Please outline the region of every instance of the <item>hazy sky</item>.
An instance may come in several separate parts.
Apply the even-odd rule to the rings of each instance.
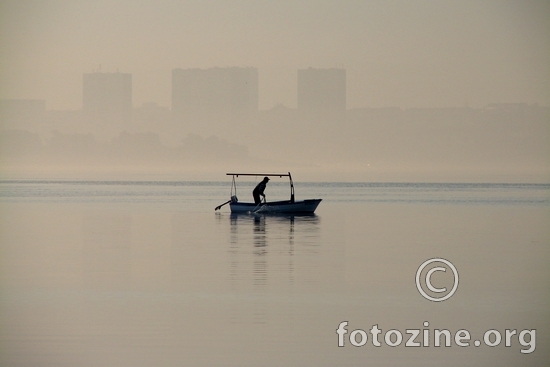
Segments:
[[[268,109],[280,103],[290,107],[296,107],[296,69],[311,67],[344,67],[347,71],[348,108],[367,107],[416,107],[481,106],[491,102],[523,102],[550,105],[550,1],[462,1],[387,1],[248,1],[140,1],[136,0],[0,1],[0,98],[46,98],[48,109],[76,109],[82,106],[82,74],[100,68],[107,72],[121,71],[133,74],[134,106],[150,101],[170,107],[171,73],[172,68],[247,66],[258,67],[260,82],[260,109]]]

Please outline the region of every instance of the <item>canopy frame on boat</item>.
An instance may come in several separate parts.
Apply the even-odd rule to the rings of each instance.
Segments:
[[[289,178],[291,193],[290,198],[290,202],[294,203],[295,201],[294,187],[292,177],[289,171],[288,173],[267,173],[269,174],[261,173],[226,173],[227,176],[232,175],[231,197],[236,196],[236,183],[235,178],[241,176],[262,176],[267,177],[271,176],[286,177],[288,176]]]

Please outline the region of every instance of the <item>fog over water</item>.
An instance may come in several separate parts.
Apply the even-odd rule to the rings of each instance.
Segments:
[[[211,179],[227,169],[297,169],[312,180],[409,181],[547,181],[549,169],[549,122],[550,7],[546,1],[513,2],[371,1],[224,2],[220,1],[151,2],[115,1],[78,2],[68,1],[3,1],[0,5],[1,28],[0,107],[3,175],[21,177],[58,175],[65,176],[133,174],[159,174],[188,179],[198,176]],[[315,84],[300,88],[298,74],[309,69],[343,71],[344,86]],[[203,70],[203,75],[219,75],[209,81],[191,85],[184,79],[181,83],[196,102],[174,96],[176,86],[172,74],[174,70]],[[125,75],[128,92],[112,90],[91,98],[83,81],[101,78],[112,79]],[[253,84],[248,98],[240,86],[219,81],[232,77],[231,70],[253,70],[254,79],[234,79]],[[122,113],[93,114],[88,106],[109,103],[129,104]],[[312,109],[299,104],[304,89],[320,102]],[[182,102],[194,111],[176,112]],[[330,103],[343,98],[343,108]]]
[[[0,365],[13,366],[419,366],[546,366],[550,353],[549,289],[550,215],[550,2],[543,0],[258,1],[0,0]],[[292,172],[297,199],[323,199],[313,216],[279,216],[264,212],[230,213],[230,205],[213,210],[234,195],[227,172],[254,173],[237,179],[239,204],[252,201],[252,191],[264,174]],[[443,258],[457,266],[461,281],[455,294],[443,303],[424,299],[414,282],[419,265],[431,258]],[[452,287],[453,272],[434,267],[423,273],[432,296]],[[289,198],[288,178],[273,176],[266,189],[268,203]],[[422,349],[397,346],[397,330],[428,331]],[[375,324],[386,332],[383,347],[375,347],[373,333],[362,348],[360,330],[370,331]],[[436,329],[454,333],[450,346],[436,347]],[[339,325],[347,319],[345,347],[339,347]],[[471,332],[470,345],[461,345],[461,328]]]

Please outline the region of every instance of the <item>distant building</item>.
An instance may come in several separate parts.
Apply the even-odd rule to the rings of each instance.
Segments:
[[[88,118],[122,122],[130,122],[132,115],[132,74],[124,73],[107,73],[96,72],[83,75],[83,109],[84,115]]]
[[[306,69],[299,69],[297,75],[297,108],[300,112],[313,113],[332,113],[345,115],[346,106],[346,71],[343,69],[329,68],[331,69],[321,69],[310,68]]]
[[[190,69],[172,69],[172,116],[175,121],[194,124],[202,124],[211,120],[227,122],[232,121],[245,121],[251,118],[258,110],[258,72],[256,68],[249,67],[245,68],[235,67],[230,68]]]
[[[33,99],[0,99],[0,127],[7,129],[7,128],[11,129],[26,128],[35,126],[44,122],[44,120],[46,113],[46,104],[45,100]]]
[[[148,126],[152,126],[169,123],[171,119],[171,115],[169,107],[160,106],[154,102],[145,102],[139,108],[134,108],[133,113],[133,122],[137,124],[142,124]]]

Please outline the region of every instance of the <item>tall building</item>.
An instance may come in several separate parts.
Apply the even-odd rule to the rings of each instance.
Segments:
[[[307,69],[299,69],[297,75],[297,107],[299,111],[309,113],[329,113],[344,114],[346,109],[346,71],[343,69],[329,68],[331,69],[315,69],[311,67]]]
[[[235,67],[230,68],[190,69],[172,69],[172,113],[174,121],[195,124],[203,124],[210,121],[225,122],[245,121],[251,118],[258,110],[258,72],[256,68],[250,67],[245,68]]]
[[[126,73],[109,73],[95,72],[83,75],[83,112],[87,118],[121,122],[130,122],[132,114],[132,74]]]

